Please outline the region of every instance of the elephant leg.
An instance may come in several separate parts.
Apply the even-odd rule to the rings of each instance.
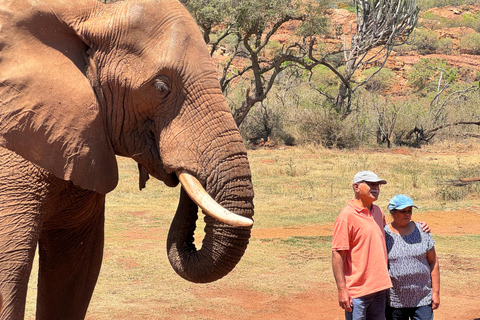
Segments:
[[[0,280],[1,286],[0,291],[3,296],[4,302],[2,313],[0,318],[9,320],[18,319],[24,319],[25,304],[28,284],[35,252],[36,242],[35,231],[30,227],[35,223],[30,223],[29,226],[23,226],[15,230],[5,230],[4,226],[4,222],[10,218],[3,216],[0,219],[1,230],[0,233]]]
[[[103,255],[104,237],[104,195],[77,188],[76,194],[74,198],[78,200],[73,203],[66,209],[44,223],[44,227],[39,239],[39,270],[36,320],[43,320],[67,319],[69,320],[84,319],[100,270]]]
[[[3,296],[3,308],[0,319],[5,320],[15,320],[24,319],[25,305],[28,284],[41,224],[41,204],[47,195],[44,189],[44,174],[32,164],[7,149],[0,148],[0,291]]]
[[[3,296],[3,308],[0,319],[16,320],[17,319],[24,319],[25,305],[29,279],[35,252],[37,238],[35,228],[35,219],[28,214],[17,211],[14,215],[22,215],[22,223],[12,226],[11,216],[2,214],[0,218],[0,291]]]

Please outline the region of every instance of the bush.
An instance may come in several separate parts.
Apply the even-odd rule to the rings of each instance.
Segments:
[[[369,79],[365,85],[365,89],[368,91],[381,93],[385,92],[387,88],[393,85],[395,80],[395,73],[393,70],[386,68],[382,68],[379,72]],[[380,69],[377,67],[374,67],[367,69],[362,73],[362,76],[365,80]]]
[[[340,82],[339,78],[328,68],[322,65],[318,65],[313,69],[313,73],[311,79],[311,83],[320,91],[330,96],[336,96]]]
[[[412,45],[410,44],[403,44],[399,46],[395,46],[393,50],[398,55],[408,55],[411,53],[412,49]]]
[[[478,33],[471,33],[461,38],[460,43],[462,53],[474,54],[476,55],[480,54],[480,34]]]
[[[418,51],[422,55],[435,53],[439,46],[439,40],[435,32],[431,30],[427,29],[417,29],[414,39],[413,44],[413,48]]]
[[[426,88],[432,74],[432,70],[428,67],[430,62],[429,59],[421,58],[419,62],[415,64],[408,74],[407,77],[408,84],[416,91],[420,91]]]
[[[298,120],[300,124],[300,132],[302,135],[302,142],[307,143],[321,145],[328,148],[338,148],[342,149],[347,148],[354,148],[359,146],[361,142],[359,136],[355,131],[355,126],[351,125],[331,108],[326,106],[313,110],[305,109],[299,116]]]
[[[458,73],[458,69],[449,66],[444,60],[440,59],[435,59],[421,58],[419,62],[414,65],[407,76],[408,83],[414,90],[419,91],[423,90],[431,83],[436,86],[440,71],[439,69],[446,71],[446,74],[443,75],[443,80],[451,83],[455,81],[457,77]],[[432,83],[433,79],[436,82]]]
[[[478,0],[419,0],[418,3],[419,6],[422,11],[432,8],[436,7],[455,6],[463,5],[476,4]]]
[[[281,107],[277,106],[275,99],[269,99],[260,104],[256,105],[242,123],[240,130],[244,139],[254,143],[261,141],[265,142],[274,140],[274,144],[278,143],[288,145],[295,145],[295,138],[284,131],[284,123],[286,122],[285,115]]]
[[[450,38],[441,38],[443,39],[439,39],[438,46],[438,51],[442,53],[443,54],[448,54],[446,55],[452,54],[453,50],[453,40]]]
[[[272,57],[280,53],[281,52],[283,47],[282,44],[277,41],[273,40],[272,40],[268,42],[266,47],[265,50],[265,55]]]

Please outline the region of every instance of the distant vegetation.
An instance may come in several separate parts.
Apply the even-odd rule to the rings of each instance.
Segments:
[[[407,70],[393,70],[385,67],[382,56],[368,63],[357,55],[353,68],[344,58],[353,51],[343,51],[343,42],[339,40],[337,46],[325,45],[325,39],[344,39],[339,25],[332,22],[326,10],[341,8],[355,13],[355,5],[362,2],[330,0],[303,2],[303,7],[292,1],[247,0],[238,2],[223,0],[181,0],[197,20],[213,55],[218,59],[220,82],[246,144],[253,146],[261,144],[308,145],[312,144],[332,148],[355,148],[361,146],[409,146],[414,147],[446,141],[458,142],[468,138],[480,138],[480,72],[451,65],[441,59],[423,59]],[[464,13],[478,0],[401,0],[405,10],[413,10],[413,5],[418,5],[420,18],[413,37],[385,46],[386,54],[426,56],[430,54],[457,55],[480,55],[480,14],[463,13],[458,20],[447,19],[426,10],[436,7],[456,6]],[[271,38],[282,26],[286,26],[291,41],[286,45]],[[444,35],[439,38],[438,29],[465,28],[455,39]],[[294,29],[287,22],[298,21]],[[100,0],[107,3],[115,0]]]
[[[448,140],[457,142],[471,137],[480,138],[480,104],[479,87],[480,73],[474,70],[456,67],[440,59],[422,59],[410,69],[400,72],[373,64],[357,71],[352,78],[353,83],[359,83],[368,79],[367,83],[352,96],[351,113],[346,114],[335,108],[328,96],[335,95],[341,83],[339,78],[327,67],[320,65],[311,70],[286,70],[276,78],[277,86],[272,88],[267,98],[254,108],[245,119],[240,128],[247,144],[277,143],[291,145],[319,144],[325,147],[352,148],[363,146],[407,146],[416,147]],[[416,55],[441,54],[454,55],[467,54],[480,55],[480,14],[464,14],[461,20],[453,21],[422,11],[420,15],[421,20],[410,43],[392,47],[396,55]],[[232,106],[240,104],[249,86],[249,79],[236,83],[235,90],[228,91],[227,96]],[[435,30],[456,27],[472,28],[471,33],[460,35],[460,39],[440,38]],[[343,73],[342,54],[331,56],[331,64]],[[440,5],[440,1],[419,1],[419,7],[426,9]],[[353,4],[339,2],[330,6],[351,9]],[[400,77],[407,79],[406,85],[393,91],[394,87],[399,84]],[[469,2],[465,1],[457,3],[467,12]]]

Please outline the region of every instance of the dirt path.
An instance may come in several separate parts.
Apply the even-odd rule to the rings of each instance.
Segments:
[[[450,235],[473,234],[479,233],[480,229],[480,206],[450,212],[442,211],[436,211],[426,212],[421,215],[420,219],[428,223],[431,227],[435,234],[446,236]],[[323,225],[319,226],[308,226],[293,228],[252,229],[252,237],[268,239],[279,238],[283,239],[292,236],[327,236],[332,234],[333,225]],[[411,219],[416,220],[414,214]],[[389,218],[387,215],[387,222]]]

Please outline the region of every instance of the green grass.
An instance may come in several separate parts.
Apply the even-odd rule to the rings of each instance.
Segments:
[[[257,150],[250,152],[256,196],[256,227],[264,228],[273,227],[287,227],[297,225],[323,224],[333,222],[339,211],[352,196],[351,180],[355,173],[361,170],[372,170],[389,181],[382,189],[378,204],[385,209],[390,198],[399,193],[407,194],[422,205],[420,211],[442,208],[453,209],[474,204],[476,197],[462,201],[444,201],[440,195],[445,188],[453,192],[454,188],[444,186],[445,181],[458,178],[470,174],[474,177],[477,172],[459,172],[457,155],[430,155],[414,151],[409,155],[367,151],[334,151],[310,148],[295,148],[282,150]],[[459,161],[466,166],[478,161],[475,155],[464,155]],[[294,177],[289,172],[293,166],[297,173]]]
[[[139,191],[136,165],[131,160],[119,158],[120,181],[117,189],[107,196],[106,211],[106,237],[104,261],[98,283],[86,319],[165,319],[160,314],[182,313],[177,319],[191,319],[195,312],[222,307],[222,314],[235,314],[254,317],[256,310],[249,310],[231,302],[228,296],[214,296],[214,293],[226,290],[244,290],[276,297],[283,297],[302,292],[316,284],[323,284],[334,291],[335,286],[331,270],[330,242],[331,235],[294,236],[285,238],[253,238],[241,262],[228,276],[214,283],[201,285],[188,283],[175,274],[167,261],[165,243],[169,225],[177,206],[179,187],[172,189],[153,179],[148,181],[146,189]],[[418,214],[431,210],[453,210],[478,206],[478,193],[474,188],[456,201],[442,199],[442,188],[449,188],[444,181],[475,173],[479,155],[468,148],[457,154],[432,150],[408,150],[407,154],[398,154],[384,150],[363,150],[341,151],[307,147],[271,150],[267,149],[249,151],[255,191],[255,229],[331,225],[340,210],[352,196],[351,181],[354,174],[361,170],[373,170],[389,182],[382,188],[378,205],[385,209],[389,199],[397,193],[410,195],[419,207]],[[461,236],[435,236],[438,252],[441,258],[442,280],[449,286],[457,286],[461,290],[478,270],[479,261],[480,233]],[[34,267],[29,291],[26,319],[34,319],[36,265]],[[200,292],[210,292],[214,297],[207,298]],[[198,239],[202,239],[203,231],[198,230]],[[479,287],[478,280],[472,280]]]

